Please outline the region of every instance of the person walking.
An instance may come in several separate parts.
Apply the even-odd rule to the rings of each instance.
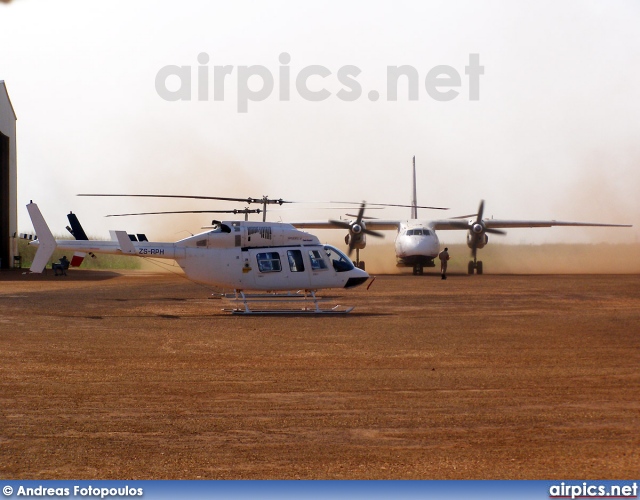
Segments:
[[[441,279],[446,279],[447,263],[450,258],[447,246],[443,251],[439,253],[439,257],[441,264]]]

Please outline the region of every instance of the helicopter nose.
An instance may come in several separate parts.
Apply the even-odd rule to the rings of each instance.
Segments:
[[[345,288],[350,288],[361,285],[362,284],[368,280],[368,276],[366,277],[352,277],[348,279],[344,287]]]
[[[350,276],[344,286],[344,288],[350,288],[361,285],[366,282],[369,278],[368,273],[360,269],[356,268],[350,272]]]

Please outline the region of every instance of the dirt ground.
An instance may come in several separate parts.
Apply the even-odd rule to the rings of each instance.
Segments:
[[[27,275],[10,271],[0,272],[0,477],[16,479],[256,479],[260,478],[403,479],[636,479],[640,468],[640,275],[453,275],[444,282],[437,276],[380,275],[370,288],[332,292],[330,302],[357,306],[353,314],[337,317],[235,317],[221,311],[221,300],[209,298],[209,291],[173,274],[72,270],[67,277]]]

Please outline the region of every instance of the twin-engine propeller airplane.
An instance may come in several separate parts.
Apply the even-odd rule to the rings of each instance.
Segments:
[[[112,232],[116,239],[109,241],[88,240],[79,225],[73,229],[75,240],[55,240],[37,205],[31,201],[27,208],[38,237],[32,244],[39,246],[30,270],[41,274],[56,248],[70,252],[125,255],[175,260],[189,279],[197,282],[234,290],[236,308],[231,312],[244,314],[257,313],[349,313],[353,308],[343,310],[337,307],[328,310],[320,308],[315,292],[322,289],[335,288],[350,288],[363,284],[370,277],[367,273],[355,267],[350,259],[335,247],[321,244],[317,237],[285,223],[235,221],[225,222],[215,221],[210,230],[175,242],[155,242],[143,241],[123,231]],[[250,305],[265,301],[287,303],[298,300],[311,300],[314,306],[301,309],[269,309],[251,310]],[[267,292],[283,292],[301,290],[304,294],[245,294],[247,290]]]
[[[417,218],[416,183],[415,156],[413,162],[413,196],[411,208],[411,218],[406,220],[383,220],[364,217],[365,204],[363,203],[355,220],[349,221],[293,222],[293,226],[304,229],[327,229],[344,228],[349,230],[345,240],[349,247],[349,255],[354,248],[360,250],[366,247],[366,235],[381,236],[376,230],[396,230],[395,248],[397,267],[413,267],[413,275],[423,275],[423,267],[434,267],[436,259],[440,251],[440,242],[435,230],[467,230],[467,245],[471,249],[472,259],[468,264],[468,274],[483,274],[483,263],[477,259],[477,250],[485,247],[489,240],[488,234],[505,235],[504,229],[513,228],[568,226],[599,227],[632,227],[631,225],[584,222],[573,222],[550,220],[501,220],[484,218],[484,200],[480,202],[477,214],[455,218],[435,220],[421,220]],[[359,253],[357,253],[357,266],[364,270],[364,262],[359,261]]]

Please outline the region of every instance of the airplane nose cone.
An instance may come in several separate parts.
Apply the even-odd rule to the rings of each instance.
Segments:
[[[425,237],[419,241],[415,249],[417,254],[428,256],[435,256],[440,252],[439,248],[440,244],[437,238],[433,237]]]

